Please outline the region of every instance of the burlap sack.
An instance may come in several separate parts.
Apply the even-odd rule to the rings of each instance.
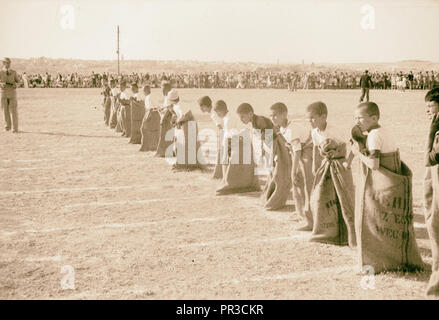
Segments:
[[[156,151],[158,145],[160,134],[160,115],[158,111],[154,110],[149,110],[145,115],[142,122],[141,131],[142,136],[141,139],[141,146],[140,151]]]
[[[221,140],[222,142],[224,138],[223,137],[221,134],[223,132],[222,130],[218,132],[217,137],[217,151],[216,162],[213,173],[212,178],[215,179],[222,179],[223,177],[223,170],[221,162]]]
[[[432,272],[427,289],[427,295],[439,296],[439,165],[434,165],[425,169],[427,170],[424,181],[424,212],[427,229],[429,235],[431,246],[433,263],[432,266]]]
[[[143,118],[145,114],[145,110],[144,101],[140,102],[133,100],[131,102],[131,137],[129,143],[136,144],[140,144],[141,142],[141,127]]]
[[[317,171],[315,177],[310,200],[311,209],[313,216],[313,228],[312,235],[310,239],[312,241],[340,245],[348,245],[355,248],[356,244],[354,218],[354,189],[351,171],[346,169],[342,164],[346,153],[346,144],[337,144],[331,140],[331,144],[326,149],[322,150],[323,159],[320,167]],[[329,157],[326,152],[334,151]]]
[[[409,168],[399,160],[399,152],[386,155],[382,154],[380,160],[380,168],[372,171],[361,162],[358,182],[356,208],[355,207],[357,241],[361,266],[369,265],[373,267],[375,272],[402,270],[413,271],[424,267],[416,242],[413,224],[412,197],[412,174]]]
[[[118,104],[117,115],[117,122],[115,130],[115,132],[123,132],[123,128],[122,113],[122,107],[119,102]]]
[[[104,123],[108,126],[109,124],[111,112],[111,100],[110,96],[106,96],[104,100],[104,107],[103,105],[104,111]]]
[[[312,171],[313,143],[310,136],[309,140],[302,144],[301,156],[300,161],[299,172],[296,177],[296,181],[292,181],[293,185],[293,200],[296,196],[296,192],[300,192],[304,194],[305,201],[303,211],[304,216],[300,217],[305,221],[307,226],[313,226],[313,221],[312,212],[310,206],[310,199],[313,185],[314,181],[314,175]]]
[[[244,138],[235,135],[232,139],[238,142],[238,148],[232,148],[232,143],[231,139],[227,139],[228,143],[224,146],[225,150],[224,153],[225,159],[223,159],[223,178],[220,185],[216,191],[216,195],[223,195],[235,193],[242,193],[247,192],[260,191],[260,188],[258,178],[255,174],[255,165],[253,157],[253,151],[250,143],[250,161],[243,161],[248,160],[244,153]]]
[[[125,137],[130,138],[131,134],[131,106],[129,105],[122,105],[121,107],[122,123],[122,127]]]
[[[172,112],[168,110],[166,110],[160,123],[160,135],[156,153],[155,156],[158,157],[164,157],[167,149],[173,142],[172,138],[167,140],[166,138],[168,135],[168,139],[171,135],[173,138],[173,134],[168,133],[169,130],[174,130],[172,123]]]
[[[273,144],[272,160],[273,167],[268,176],[262,195],[262,200],[264,207],[269,210],[275,210],[285,206],[287,199],[291,193],[292,181],[291,177],[292,161],[289,150],[286,146],[286,139],[281,135],[277,135],[274,137]]]
[[[182,118],[178,120],[178,124],[175,130],[176,141],[175,142],[176,154],[176,158],[177,162],[174,168],[183,169],[194,169],[203,167],[198,160],[198,151],[200,147],[200,144],[198,140],[198,127],[196,122],[191,111],[189,111],[181,117]]]
[[[110,128],[116,128],[117,124],[117,112],[119,107],[118,103],[114,97],[112,95],[111,98],[111,106],[110,123]]]

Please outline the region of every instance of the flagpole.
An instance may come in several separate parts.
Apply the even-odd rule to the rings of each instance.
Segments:
[[[120,69],[119,54],[120,54],[119,47],[119,24],[117,27],[117,64],[118,76],[120,76]]]

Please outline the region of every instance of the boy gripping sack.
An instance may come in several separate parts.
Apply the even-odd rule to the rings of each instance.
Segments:
[[[151,107],[150,95],[151,96],[150,86],[144,86],[145,102],[145,108],[146,112],[144,117],[142,121],[141,130],[141,147],[139,151],[156,151],[159,140],[160,134],[160,113],[155,109]]]
[[[246,124],[250,123],[250,119],[246,122],[239,120],[238,116],[227,112],[224,116],[224,133],[223,153],[224,158],[221,161],[223,165],[223,179],[216,191],[216,195],[222,195],[247,192],[260,191],[259,181],[255,173],[255,164],[254,162],[250,128]],[[238,106],[237,114],[241,111]]]
[[[352,152],[361,159],[357,183],[355,217],[355,225],[360,262],[360,266],[372,266],[375,273],[399,270],[411,271],[422,269],[424,265],[420,256],[415,237],[413,222],[412,199],[412,174],[409,168],[400,160],[399,153],[389,132],[378,124],[380,115],[378,106],[373,101],[359,104],[355,112],[356,123],[362,132],[368,132],[365,151],[361,153],[359,143],[355,141],[352,146]]]
[[[310,208],[310,196],[314,179],[312,171],[312,160],[313,146],[311,136],[311,128],[298,123],[294,123],[288,120],[288,110],[285,104],[281,103],[276,103],[271,108],[271,117],[274,124],[279,127],[280,132],[284,137],[286,141],[292,157],[292,168],[291,172],[292,188],[292,193],[296,211],[298,215],[303,221],[303,225],[297,229],[301,231],[312,231],[313,223],[312,214]]]
[[[223,139],[223,120],[217,114],[216,110],[212,110],[212,99],[208,96],[202,96],[198,101],[200,108],[203,113],[209,113],[211,118],[215,125],[218,129],[217,140],[217,157],[215,166],[212,178],[215,179],[222,179],[223,175],[222,171],[221,158],[220,160],[221,154],[221,142]],[[220,108],[223,108],[223,104],[227,111],[227,107],[224,102],[225,101],[220,100],[216,102],[215,107],[216,109],[220,104]]]
[[[431,245],[433,262],[431,275],[427,290],[428,295],[439,297],[439,87],[431,90],[426,94],[425,98],[427,114],[432,121],[430,127],[430,131],[427,143],[426,158],[425,156],[426,173],[424,181],[424,214]]]
[[[313,227],[311,241],[340,245],[348,245],[353,248],[356,244],[354,221],[354,190],[351,171],[345,168],[346,144],[335,132],[334,128],[326,122],[328,112],[325,104],[319,101],[312,104],[307,107],[307,116],[313,127],[312,133],[313,147],[313,170],[315,177],[310,201],[313,218]],[[322,157],[317,157],[318,152]]]

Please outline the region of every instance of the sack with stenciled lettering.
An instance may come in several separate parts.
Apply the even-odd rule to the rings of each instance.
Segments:
[[[139,151],[156,151],[158,144],[160,136],[160,115],[158,111],[151,109],[145,115],[142,122],[141,129],[141,147]]]
[[[276,135],[273,142],[273,166],[268,176],[262,195],[263,207],[269,210],[275,210],[285,206],[287,199],[291,195],[292,181],[291,177],[292,163],[291,155],[286,145],[286,141],[282,135]]]
[[[399,151],[380,155],[380,168],[372,171],[360,162],[357,186],[357,195],[355,212],[357,241],[359,252],[360,266],[372,266],[375,273],[386,271],[414,271],[423,269],[424,265],[416,241],[413,223],[412,194],[412,172],[399,158]]]

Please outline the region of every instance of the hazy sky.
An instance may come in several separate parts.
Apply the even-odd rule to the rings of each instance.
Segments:
[[[73,0],[69,1],[41,0],[0,0],[0,55],[20,58],[39,57],[94,59],[116,59],[116,25],[121,25],[121,52],[125,59],[236,61],[277,62],[278,58],[280,63],[321,62],[386,62],[413,59],[439,61],[439,0],[309,0],[305,1],[285,0],[191,0],[187,1],[167,0],[122,1],[116,0]],[[370,4],[375,10],[375,29],[363,29],[361,22],[372,25],[370,11],[361,13],[362,6]],[[74,10],[72,16],[69,12],[69,6]]]

